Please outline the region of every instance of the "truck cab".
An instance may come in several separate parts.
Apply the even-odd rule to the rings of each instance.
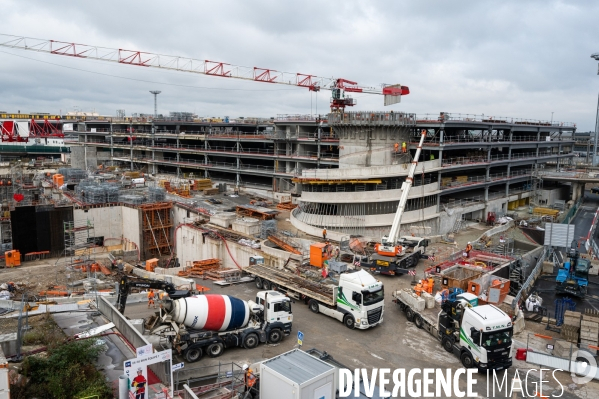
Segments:
[[[512,366],[511,352],[513,329],[511,318],[498,308],[492,305],[487,305],[472,307],[464,305],[459,334],[459,354],[462,364],[467,368],[476,367],[480,370],[492,369],[497,370],[506,369]]]
[[[367,329],[382,323],[384,310],[384,290],[383,283],[376,279],[364,270],[340,274],[339,284],[336,290],[336,295],[337,311],[342,312],[344,324],[349,328]]]
[[[256,295],[256,304],[259,305],[262,313],[262,318],[266,325],[265,330],[268,337],[271,330],[280,330],[286,335],[290,336],[293,318],[291,307],[291,299],[279,292],[272,290],[267,291],[259,291]]]
[[[430,244],[430,240],[422,237],[407,236],[403,236],[398,239],[398,244],[401,245],[402,249],[400,256],[409,253],[413,253],[417,251],[424,253],[426,249]]]

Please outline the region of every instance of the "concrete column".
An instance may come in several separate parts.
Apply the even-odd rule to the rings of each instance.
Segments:
[[[506,182],[505,189],[505,196],[508,197],[509,197],[509,185],[511,184],[507,183]]]
[[[129,131],[130,151],[130,167],[132,171],[134,162],[133,159],[133,131],[132,120],[129,125]]]
[[[537,144],[536,149],[536,155],[537,159],[539,156],[540,146],[541,145]]]
[[[490,168],[488,165],[486,168],[486,176],[485,180],[488,181],[489,181],[490,177]]]
[[[491,147],[489,147],[487,151],[487,161],[490,162],[491,162]]]
[[[575,182],[573,182],[572,185],[572,198],[571,198],[575,203],[580,197],[580,184]]]
[[[512,151],[511,144],[508,148],[508,158],[510,161],[512,157],[511,156]],[[510,136],[510,140],[511,142],[511,138]],[[511,137],[511,134],[510,135]]]
[[[439,135],[440,139],[440,144],[443,144],[444,142],[444,130],[440,130],[439,134],[440,136]]]
[[[540,141],[540,128],[538,128],[537,135],[537,141]]]
[[[485,187],[484,198],[485,202],[488,202],[489,187],[487,187],[489,186]]]
[[[509,141],[512,142],[513,137],[513,133],[511,129],[509,132]]]
[[[440,162],[441,167],[442,166],[443,158],[443,151],[440,149],[439,148],[438,158]]]
[[[88,166],[87,161],[87,134],[84,134],[84,164],[86,171]],[[86,130],[87,132],[87,128],[86,126]]]
[[[113,131],[113,125],[111,120],[109,127],[110,125],[110,146],[111,162],[111,166],[114,166],[114,159],[113,161],[114,154],[114,150]]]

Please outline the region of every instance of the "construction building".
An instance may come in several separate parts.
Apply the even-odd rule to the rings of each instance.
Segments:
[[[189,177],[207,177],[239,187],[261,189],[272,197],[288,193],[295,195],[300,206],[292,212],[291,221],[298,229],[318,236],[324,226],[333,234],[359,234],[378,238],[387,231],[397,207],[403,183],[422,131],[427,134],[403,220],[402,233],[443,234],[456,229],[463,220],[485,220],[489,212],[504,214],[510,210],[537,201],[538,180],[535,174],[549,163],[556,166],[572,163],[575,124],[442,113],[423,117],[406,113],[354,112],[330,113],[324,118],[304,116],[280,116],[276,119],[211,120],[198,122],[136,118],[94,120],[87,117],[76,124],[77,146],[73,146],[72,165],[88,169],[102,163],[146,171],[151,174],[166,173]]]

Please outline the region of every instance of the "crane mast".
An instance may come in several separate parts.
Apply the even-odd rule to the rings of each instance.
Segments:
[[[401,188],[402,192],[396,213],[389,234],[382,237],[381,245],[376,248],[377,252],[380,254],[384,253],[398,255],[398,250],[396,244],[401,225],[401,221],[405,208],[410,190],[413,184],[413,180],[416,169],[424,140],[426,136],[426,131],[424,128],[421,132],[421,137],[414,158],[411,163],[408,175],[403,183]]]

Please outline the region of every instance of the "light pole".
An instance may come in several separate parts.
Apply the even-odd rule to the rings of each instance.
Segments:
[[[597,155],[597,149],[599,134],[599,95],[598,97],[598,101],[597,105],[596,118],[595,132],[593,149],[592,166],[597,166],[597,159],[596,153]],[[599,61],[599,53],[595,53],[591,55],[591,59],[592,58],[596,60]],[[599,69],[598,71],[598,76],[599,74]]]
[[[150,93],[154,95],[154,119],[157,119],[157,95],[161,93],[161,91],[156,90],[154,91],[150,91]]]

